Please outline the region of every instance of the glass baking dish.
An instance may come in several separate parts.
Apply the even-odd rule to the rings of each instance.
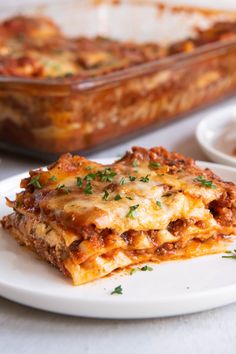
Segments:
[[[0,76],[0,144],[2,148],[36,156],[51,159],[64,152],[90,152],[117,142],[150,129],[172,121],[192,111],[203,107],[233,94],[236,90],[236,38],[226,40],[200,46],[190,53],[181,53],[92,78],[76,80],[69,78],[62,82],[57,79],[31,79]],[[218,21],[236,21],[236,15],[231,12],[206,11],[192,8],[163,6],[155,2],[127,1],[80,1],[60,1],[56,3],[51,2],[43,7],[26,7],[2,8],[0,17],[4,18],[19,12],[29,14],[42,13],[52,18],[68,35],[106,36],[121,40],[131,40],[137,42],[157,42],[161,44],[173,43],[194,35],[196,27],[203,29]]]

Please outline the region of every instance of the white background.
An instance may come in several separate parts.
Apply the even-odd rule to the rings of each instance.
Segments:
[[[156,353],[165,354],[200,354],[232,354],[236,353],[236,304],[199,314],[162,319],[150,320],[123,321],[93,320],[52,314],[25,307],[11,302],[0,298],[0,354],[18,353],[31,354],[63,353],[114,354],[118,353],[127,354],[152,354]],[[220,106],[235,103],[236,99],[231,99],[225,103],[191,116],[186,119],[121,145],[93,155],[92,157],[106,157],[117,156],[132,145],[140,145],[148,147],[156,145],[162,145],[169,149],[181,152],[198,159],[205,159],[198,146],[194,136],[194,132],[198,121],[209,111],[217,110]],[[0,179],[37,166],[38,162],[16,157],[0,152]],[[232,8],[236,9],[236,0],[208,1],[201,0],[195,1],[185,1],[181,3],[203,6],[210,4],[215,7]],[[10,0],[6,1],[0,0],[0,8],[5,6],[23,3],[41,3],[46,1],[27,0],[21,1]],[[172,0],[171,2],[180,3],[180,1]]]

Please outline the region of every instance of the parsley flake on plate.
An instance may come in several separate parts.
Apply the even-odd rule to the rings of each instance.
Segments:
[[[120,295],[124,294],[123,293],[123,290],[121,285],[120,285],[116,287],[115,287],[113,291],[112,290],[111,295],[115,294]]]
[[[153,271],[153,268],[147,265],[144,265],[146,266],[133,268],[130,270],[130,275],[132,275],[137,272],[140,271]]]
[[[232,250],[234,251],[228,251],[224,252],[229,255],[225,256],[227,255],[221,257],[223,258],[227,258],[236,259],[236,249]]]
[[[153,271],[153,268],[147,265],[144,266],[139,269],[142,271]]]
[[[130,271],[130,275],[132,275],[138,271],[140,271],[140,270],[137,266],[136,268],[132,268]]]

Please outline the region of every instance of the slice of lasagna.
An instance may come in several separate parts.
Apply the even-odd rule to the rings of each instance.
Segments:
[[[232,183],[223,181],[208,169],[203,170],[196,166],[193,160],[157,147],[147,150],[136,146],[120,160],[111,165],[102,165],[78,156],[64,155],[53,165],[46,170],[30,171],[30,177],[22,180],[21,185],[24,190],[17,195],[15,202],[7,200],[7,204],[14,209],[13,213],[3,218],[2,224],[15,238],[19,243],[28,247],[55,266],[66,275],[71,277],[76,286],[104,276],[115,270],[143,262],[152,261],[156,262],[167,260],[198,256],[224,251],[229,238],[236,233],[236,186]]]

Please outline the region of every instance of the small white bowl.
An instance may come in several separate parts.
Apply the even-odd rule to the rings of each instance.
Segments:
[[[231,105],[220,109],[206,116],[198,125],[196,131],[196,136],[197,140],[203,151],[212,161],[223,164],[230,165],[236,167],[236,155],[233,154],[234,149],[236,153],[236,105]]]

